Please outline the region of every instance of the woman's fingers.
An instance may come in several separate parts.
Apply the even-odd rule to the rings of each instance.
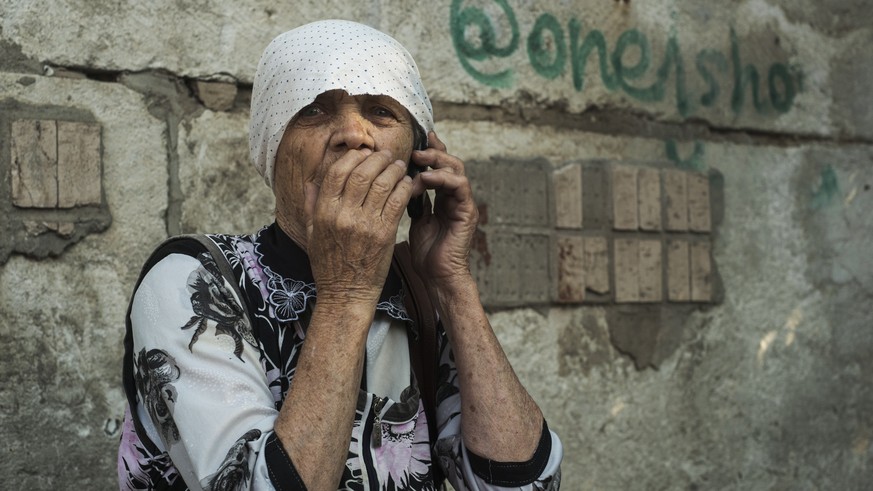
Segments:
[[[435,133],[430,133],[429,147],[424,150],[418,150],[413,153],[412,163],[421,166],[427,166],[433,169],[445,169],[460,175],[464,175],[464,166],[463,161],[456,157],[446,153],[446,146],[437,138]]]
[[[351,150],[347,152],[328,168],[321,183],[321,195],[326,199],[338,199],[343,195],[350,173],[360,164],[373,154],[372,150],[364,148],[360,150]]]
[[[434,131],[430,131],[428,135],[428,148],[434,148],[439,151],[446,152],[447,148],[445,144],[440,140]]]
[[[380,151],[370,155],[361,162],[349,169],[345,168],[340,170],[347,172],[347,176],[344,188],[340,195],[345,205],[352,206],[361,206],[372,191],[383,196],[390,192],[394,184],[403,174],[405,168],[399,172],[390,172],[397,177],[392,184],[387,183],[385,178],[379,179],[390,168],[394,162],[389,151]]]

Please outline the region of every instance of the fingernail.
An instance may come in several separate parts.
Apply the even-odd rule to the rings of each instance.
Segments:
[[[370,149],[368,148],[364,148],[360,150],[365,156],[368,155],[372,154],[374,152]]]
[[[406,175],[403,177],[403,181],[408,182],[406,183],[410,183],[412,182],[412,178],[408,175]]]
[[[393,163],[400,166],[404,168],[408,165],[402,160],[397,160]]]

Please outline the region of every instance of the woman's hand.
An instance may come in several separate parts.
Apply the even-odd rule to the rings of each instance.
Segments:
[[[390,266],[397,229],[413,190],[412,180],[406,176],[406,163],[394,159],[388,151],[373,152],[367,149],[349,151],[328,169],[320,187],[308,182],[304,190],[308,252],[318,292],[318,303],[337,302],[345,304],[363,301],[376,304]]]
[[[456,280],[468,281],[470,277],[468,257],[478,221],[478,210],[473,199],[471,186],[465,175],[464,164],[461,160],[446,153],[446,146],[432,131],[428,138],[428,149],[413,152],[411,165],[428,166],[432,168],[416,176],[413,195],[419,195],[429,189],[435,190],[435,202],[431,204],[429,197],[425,196],[424,214],[412,222],[410,237],[414,265],[429,284],[436,286],[449,285]]]

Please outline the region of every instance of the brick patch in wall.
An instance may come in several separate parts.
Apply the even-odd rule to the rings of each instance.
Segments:
[[[0,112],[0,141],[8,142],[0,158],[0,171],[5,172],[9,179],[0,180],[0,212],[6,216],[0,235],[0,263],[5,262],[10,253],[17,252],[38,258],[59,254],[68,246],[88,234],[105,230],[111,222],[111,216],[103,199],[102,178],[102,129],[100,124],[93,121],[87,113],[68,108],[27,107],[7,102]],[[72,115],[81,119],[65,119]]]
[[[19,208],[71,208],[82,205],[100,205],[101,199],[100,125],[92,123],[45,120],[16,120],[11,123],[11,161],[12,203]]]
[[[467,167],[482,218],[471,259],[483,301],[487,306],[502,307],[552,302],[563,304],[641,304],[706,303],[715,301],[715,278],[712,260],[712,211],[709,176],[670,167],[597,161],[569,163],[556,168],[541,160],[519,162],[493,159],[485,162],[470,162]]]

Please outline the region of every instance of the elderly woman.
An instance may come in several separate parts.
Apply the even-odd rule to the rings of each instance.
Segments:
[[[251,158],[276,196],[276,222],[250,236],[213,235],[172,239],[159,247],[146,263],[130,304],[123,379],[129,403],[118,460],[121,489],[436,489],[445,475],[456,489],[557,489],[562,447],[508,363],[480,303],[467,260],[478,214],[461,160],[451,156],[433,131],[432,108],[410,54],[392,38],[368,27],[344,20],[312,23],[278,36],[264,51],[254,82],[250,131]],[[406,267],[392,267],[397,229],[410,202],[419,204],[410,228],[411,258]],[[413,316],[408,309],[410,295],[420,305],[434,305],[439,319],[431,341],[422,329],[429,312]],[[411,284],[418,276],[424,280],[424,293],[411,294]],[[413,347],[433,341],[432,360]],[[422,386],[429,373],[437,373],[432,394]],[[409,167],[423,171],[410,178]]]

